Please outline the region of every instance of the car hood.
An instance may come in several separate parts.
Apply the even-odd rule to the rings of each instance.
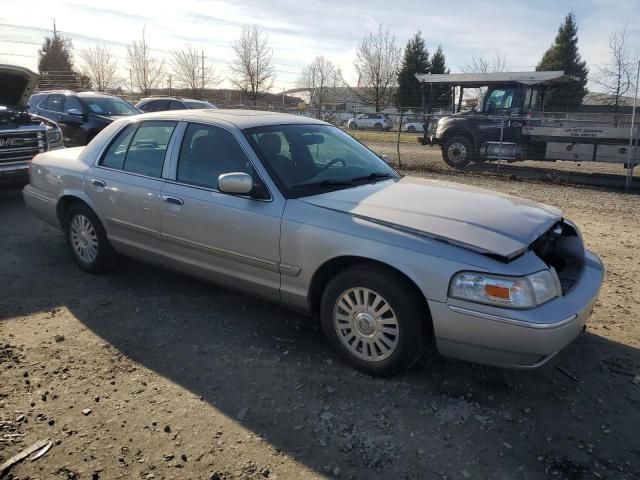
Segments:
[[[3,85],[0,89],[0,105],[16,109],[21,109],[26,105],[35,85],[39,78],[39,75],[26,68],[10,65],[0,64],[0,85]]]
[[[540,203],[460,184],[410,177],[404,177],[398,180],[391,180],[300,198],[306,203],[340,212],[415,234],[428,236],[455,244],[474,251],[510,259],[524,252],[530,244],[562,218],[560,210]]]

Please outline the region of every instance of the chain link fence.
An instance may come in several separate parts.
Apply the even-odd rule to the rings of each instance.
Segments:
[[[454,178],[459,175],[493,175],[512,179],[640,190],[636,166],[640,165],[640,130],[631,114],[617,115],[605,114],[550,113],[542,116],[464,114],[460,115],[443,114],[421,115],[397,113],[315,112],[310,116],[325,120],[341,128],[379,154],[387,156],[392,164],[404,171],[430,171],[450,175]]]

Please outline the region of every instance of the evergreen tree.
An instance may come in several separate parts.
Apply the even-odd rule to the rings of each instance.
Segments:
[[[578,77],[580,81],[566,84],[553,88],[545,97],[545,109],[550,110],[568,110],[578,108],[587,92],[586,86],[587,82],[588,68],[578,52],[578,44],[577,27],[574,15],[571,11],[565,18],[564,23],[560,26],[554,42],[545,53],[535,69],[539,71],[549,71],[562,70],[566,74]]]
[[[433,85],[433,89],[431,95],[431,103],[432,109],[445,109],[451,107],[451,89],[450,85]],[[433,74],[450,74],[449,69],[446,68],[446,61],[442,46],[438,46],[437,50],[434,53],[431,58],[431,67],[430,72]]]
[[[60,35],[56,28],[55,23],[52,37],[46,37],[41,47],[38,51],[38,69],[41,75],[39,86],[46,88],[58,88],[71,89],[86,88],[87,79],[80,76],[73,70],[72,51],[72,45],[71,40]]]
[[[396,106],[402,110],[412,109],[415,113],[421,111],[422,99],[422,90],[421,85],[415,77],[415,73],[426,73],[430,70],[429,55],[424,40],[419,30],[407,43],[404,51],[404,55],[401,67],[398,74],[398,88],[395,99]]]

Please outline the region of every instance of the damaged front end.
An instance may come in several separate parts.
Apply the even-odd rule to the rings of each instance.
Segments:
[[[531,244],[530,249],[548,266],[554,270],[557,275],[563,295],[570,291],[579,279],[584,269],[585,257],[585,252],[582,237],[577,227],[572,223],[564,219],[554,225]]]

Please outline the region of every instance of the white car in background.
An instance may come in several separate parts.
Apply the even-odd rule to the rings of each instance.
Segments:
[[[358,115],[355,119],[350,119],[347,123],[347,127],[352,130],[363,129],[372,129],[381,131],[385,130],[389,130],[394,126],[393,121],[388,114],[376,113],[366,113]]]
[[[424,131],[424,127],[422,122],[417,120],[413,121],[411,121],[404,123],[401,130],[410,133],[423,133]]]

